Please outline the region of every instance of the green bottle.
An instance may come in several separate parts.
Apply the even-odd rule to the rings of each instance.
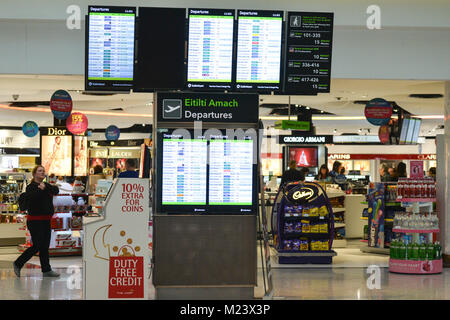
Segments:
[[[419,245],[419,260],[423,261],[427,260],[427,247],[425,243],[423,243]]]
[[[436,242],[434,246],[435,252],[435,258],[433,259],[437,260],[441,259],[441,251],[442,249],[439,243],[440,242]]]
[[[396,259],[396,249],[397,251],[396,241],[394,240],[392,240],[390,244],[390,258],[392,259]]]
[[[413,253],[412,246],[413,248],[412,242],[409,242],[406,246],[406,259],[409,260],[413,260]]]
[[[413,242],[412,247],[412,260],[419,260],[419,245],[415,242]]]
[[[407,248],[404,242],[402,241],[401,241],[398,248],[398,252],[397,259],[404,260],[408,259],[407,258]]]
[[[430,242],[427,246],[427,260],[434,260],[435,256],[435,248],[433,244],[431,243]]]

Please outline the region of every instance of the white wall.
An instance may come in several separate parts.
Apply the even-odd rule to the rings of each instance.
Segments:
[[[369,15],[365,12],[368,6],[374,4],[372,0],[322,1],[302,1],[282,0],[278,1],[232,0],[225,2],[200,0],[188,1],[174,0],[149,2],[143,0],[126,2],[128,6],[210,7],[251,8],[335,12],[335,25],[332,66],[332,78],[441,80],[450,79],[450,65],[447,60],[450,49],[450,20],[447,15],[450,10],[450,2],[441,0],[430,1],[406,0],[391,1],[385,0],[376,1],[381,10],[381,30],[367,30],[366,21]],[[42,0],[38,1],[18,0],[3,0],[0,4],[0,51],[2,55],[0,62],[0,73],[11,74],[17,73],[30,74],[84,74],[84,20],[81,21],[81,29],[69,30],[66,26],[66,20],[70,15],[65,11],[69,5],[80,5],[82,19],[86,13],[88,5],[124,5],[123,1],[116,0],[102,1],[76,1],[64,0],[60,1]]]

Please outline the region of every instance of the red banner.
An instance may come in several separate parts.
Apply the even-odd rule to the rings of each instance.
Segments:
[[[143,257],[127,256],[121,256],[119,257],[110,257],[109,276],[109,283],[108,298],[144,298],[144,278]]]
[[[436,160],[436,154],[357,154],[335,153],[331,153],[327,156],[329,160],[372,160],[376,159],[385,160]]]

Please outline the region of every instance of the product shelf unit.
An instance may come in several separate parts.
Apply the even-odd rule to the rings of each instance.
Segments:
[[[281,195],[280,202],[274,204],[274,210],[277,210],[277,223],[276,246],[278,262],[281,264],[328,264],[332,263],[332,257],[337,254],[331,249],[333,241],[334,223],[333,211],[326,194],[319,185],[311,182],[305,182],[304,184],[294,183],[287,185],[291,192],[295,188],[311,187],[316,188],[321,195],[313,202],[306,202],[302,204],[295,204],[289,201],[286,196]],[[311,210],[316,213],[311,214]],[[290,226],[291,232],[287,226]]]

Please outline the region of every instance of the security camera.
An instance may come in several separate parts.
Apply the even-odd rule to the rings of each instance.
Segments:
[[[336,97],[336,98],[339,102],[342,98],[343,97]]]
[[[19,97],[19,94],[13,94],[12,97],[15,101],[17,101]]]

